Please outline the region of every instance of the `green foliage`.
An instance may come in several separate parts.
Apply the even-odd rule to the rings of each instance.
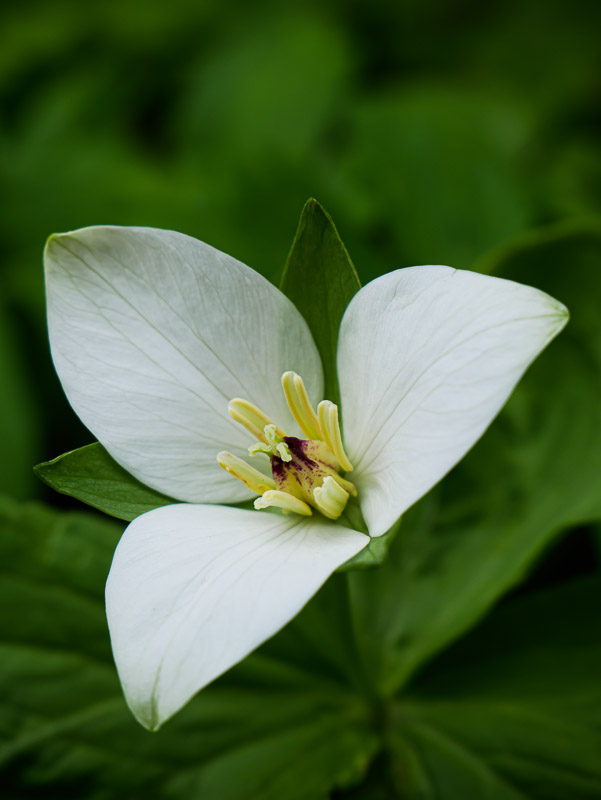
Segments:
[[[479,619],[497,598],[523,577],[544,548],[565,528],[601,518],[601,327],[597,310],[601,301],[601,281],[591,279],[593,265],[601,263],[601,237],[594,231],[551,235],[511,249],[487,262],[498,274],[541,286],[566,302],[573,316],[565,332],[542,354],[519,385],[505,410],[483,439],[440,486],[405,515],[403,525],[386,563],[373,574],[352,577],[359,627],[380,685],[387,691],[402,685],[421,664]]]
[[[360,289],[360,282],[353,264],[331,218],[315,199],[309,199],[304,207],[297,232],[286,263],[281,283],[281,289],[293,302],[307,321],[320,354],[324,371],[324,396],[334,402],[339,402],[336,368],[336,356],[339,327],[344,311],[355,293]]]
[[[496,98],[493,102],[484,92],[425,84],[363,99],[353,111],[353,131],[344,166],[360,185],[368,186],[373,198],[372,214],[377,221],[392,217],[397,221],[390,235],[396,266],[429,263],[466,268],[493,242],[504,241],[524,228],[530,213],[530,199],[522,187],[519,157],[530,133],[531,118],[522,108]],[[389,155],[385,164],[381,158],[384,152]]]
[[[488,797],[502,800],[545,797],[554,800],[593,800],[601,795],[601,735],[599,727],[601,652],[597,623],[601,609],[601,583],[597,577],[514,600],[493,613],[482,627],[439,659],[413,684],[407,695],[396,704],[390,718],[391,767],[397,779],[400,796],[454,800],[465,797]]]
[[[114,460],[99,443],[94,443],[62,455],[50,461],[38,465],[34,468],[35,474],[56,491],[69,495],[91,506],[120,519],[130,521],[142,513],[176,501],[143,485],[118,464]]]
[[[16,798],[155,798],[433,800],[591,800],[600,796],[599,583],[592,578],[561,586],[567,574],[597,570],[601,524],[601,245],[601,153],[598,130],[598,35],[601,7],[585,0],[543,6],[510,0],[501,5],[435,0],[404,3],[231,3],[147,0],[90,4],[50,1],[8,5],[1,11],[5,44],[0,53],[0,177],[6,198],[0,223],[0,383],[1,489],[21,499],[35,491],[30,465],[47,453],[70,450],[86,439],[51,374],[44,323],[41,251],[48,233],[99,223],[155,225],[185,231],[234,255],[274,280],[279,274],[298,210],[307,196],[317,196],[332,211],[364,282],[400,265],[437,262],[478,269],[542,287],[567,304],[573,316],[568,328],[536,362],[491,430],[444,482],[405,516],[398,534],[372,544],[391,548],[382,567],[335,575],[295,621],[254,655],[203,693],[157,735],[137,727],[124,704],[110,655],[102,598],[104,582],[121,526],[109,520],[5,502],[0,512],[0,768],[3,797]],[[94,444],[39,467],[50,485],[125,519],[166,501],[138,485]],[[302,290],[318,291],[321,279],[306,236],[321,230],[346,278],[342,289],[350,298],[359,284],[328,216],[315,204],[306,209],[299,232],[294,299],[309,317]],[[529,583],[522,594],[487,614],[509,588],[534,571],[559,535],[574,555],[546,580],[558,585],[538,594]],[[324,360],[329,396],[335,401],[335,320],[347,301],[336,306],[329,327],[308,319]],[[503,246],[541,221],[561,226]],[[598,549],[582,547],[590,526]],[[302,287],[302,258],[311,277]]]
[[[332,785],[364,769],[376,744],[365,702],[329,674],[320,675],[303,666],[258,654],[209,689],[158,734],[148,734],[133,719],[124,703],[111,656],[104,612],[103,584],[121,528],[116,524],[84,514],[58,514],[36,505],[22,506],[5,500],[0,507],[0,557],[7,568],[0,586],[0,764],[4,796],[9,800],[25,797],[156,798],[218,797],[222,800],[265,800],[325,798]]]

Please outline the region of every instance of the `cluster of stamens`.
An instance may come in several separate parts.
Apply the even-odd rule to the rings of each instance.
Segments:
[[[307,516],[312,514],[312,506],[330,519],[337,519],[345,508],[350,496],[358,495],[355,486],[340,475],[340,471],[350,472],[353,468],[343,447],[337,405],[327,400],[320,402],[316,413],[310,401],[302,378],[296,372],[288,371],[282,375],[282,386],[289,410],[307,439],[289,436],[258,408],[246,400],[235,398],[228,403],[229,415],[254,436],[257,442],[249,447],[249,455],[254,456],[264,455],[270,459],[272,478],[227,451],[219,452],[217,459],[220,466],[258,495],[253,504],[256,509],[278,507],[286,514],[292,512]]]

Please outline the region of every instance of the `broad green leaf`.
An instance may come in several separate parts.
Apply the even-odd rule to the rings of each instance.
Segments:
[[[286,661],[263,649],[193,699],[189,706],[157,734],[149,734],[136,723],[125,705],[112,661],[104,612],[103,585],[122,526],[87,514],[58,514],[39,505],[23,506],[7,501],[0,504],[0,557],[4,566],[0,582],[0,775],[4,797],[74,797],[97,800],[115,797],[142,798],[252,800],[326,800],[332,787],[344,784],[363,773],[376,744],[366,703],[350,691],[348,683],[330,670],[322,673],[293,659]]]
[[[293,302],[307,321],[321,356],[324,370],[325,389],[324,396],[334,402],[338,402],[338,390],[336,374],[336,352],[340,322],[348,304],[360,287],[359,278],[348,253],[330,217],[315,199],[310,199],[306,204],[301,215],[299,226],[286,263],[281,283],[281,289]]]
[[[391,758],[393,771],[399,776],[413,775],[398,796],[440,800],[455,800],[460,797],[525,798],[552,800],[593,800],[601,795],[601,645],[598,622],[601,609],[601,582],[597,578],[584,580],[514,600],[493,613],[475,632],[432,664],[396,704],[392,716]],[[416,775],[415,763],[422,767]]]
[[[37,476],[55,490],[73,497],[117,518],[129,521],[147,511],[176,501],[147,487],[132,476],[116,462],[99,443],[94,443],[66,453],[50,461],[37,465],[34,469]]]
[[[376,572],[349,575],[362,648],[384,692],[400,686],[421,664],[475,623],[504,592],[522,578],[544,548],[562,531],[574,525],[601,518],[601,319],[598,310],[601,305],[601,236],[596,231],[551,234],[501,254],[494,262],[495,273],[543,288],[567,305],[573,317],[567,328],[530,369],[504,411],[479,444],[444,482],[407,514],[387,560]]]

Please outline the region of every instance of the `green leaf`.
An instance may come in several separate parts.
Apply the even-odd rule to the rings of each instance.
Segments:
[[[376,744],[366,703],[350,691],[346,679],[334,670],[319,672],[301,644],[299,659],[283,659],[287,640],[263,649],[200,694],[157,734],[149,734],[134,721],[123,699],[111,655],[104,610],[104,584],[121,525],[89,514],[59,514],[39,505],[21,505],[8,501],[0,502],[0,560],[4,566],[0,581],[0,774],[3,796],[11,800],[26,797],[76,797],[88,800],[105,800],[110,797],[190,799],[203,797],[224,800],[326,800],[331,789],[363,774]]]
[[[296,234],[282,275],[281,290],[292,300],[307,322],[321,356],[325,381],[324,396],[334,402],[339,403],[336,371],[336,352],[340,322],[347,306],[354,295],[361,288],[356,270],[331,218],[315,199],[309,199],[304,207]]]
[[[593,800],[601,795],[601,682],[601,649],[598,622],[601,611],[601,583],[598,578],[582,580],[510,602],[498,610],[470,636],[436,661],[412,686],[407,696],[398,700],[391,715],[391,753],[393,769],[399,776],[411,775],[409,786],[405,785],[401,796],[451,800],[461,797],[512,798],[544,798],[548,800]],[[410,770],[404,768],[411,753]]]
[[[563,333],[533,365],[497,421],[468,456],[438,488],[408,512],[386,562],[376,571],[350,574],[354,609],[364,655],[384,693],[397,689],[424,662],[477,622],[498,598],[525,575],[540,554],[559,533],[571,526],[601,518],[601,270],[601,236],[597,230],[551,233],[499,254],[489,265],[497,274],[539,286],[568,305],[573,318]]]
[[[117,518],[129,521],[149,510],[176,502],[178,502],[147,487],[132,476],[116,462],[99,443],[94,443],[66,453],[50,461],[39,464],[34,469],[36,475],[52,488],[59,492],[66,494]]]

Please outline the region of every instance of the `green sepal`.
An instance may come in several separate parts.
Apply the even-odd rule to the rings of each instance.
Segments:
[[[340,323],[345,310],[352,298],[361,286],[356,270],[330,216],[315,199],[309,199],[303,209],[296,234],[284,269],[280,288],[295,305],[307,322],[321,356],[324,373],[324,397],[336,403],[340,402],[336,373],[336,352]]]
[[[96,442],[61,455],[50,461],[44,462],[34,467],[35,474],[54,490],[73,497],[105,513],[129,522],[141,514],[161,506],[171,504],[177,501],[147,487],[132,476],[114,460],[102,446]]]
[[[402,518],[400,518],[386,533],[378,537],[371,538],[369,543],[362,551],[338,568],[337,572],[344,572],[367,569],[381,565],[387,557],[392,544],[400,527]]]

